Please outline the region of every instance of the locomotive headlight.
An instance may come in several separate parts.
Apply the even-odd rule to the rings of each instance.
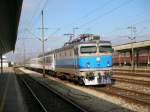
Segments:
[[[90,62],[87,62],[86,64],[87,68],[90,68]]]
[[[110,62],[108,60],[107,62],[107,67],[111,66],[110,65]]]
[[[98,62],[100,62],[100,57],[97,57],[96,60]]]

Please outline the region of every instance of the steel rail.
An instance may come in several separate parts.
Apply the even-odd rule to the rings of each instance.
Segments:
[[[67,102],[71,104],[80,110],[84,112],[88,112],[88,111],[84,109],[72,101],[68,98],[67,98],[63,95],[57,92],[48,86],[48,84],[44,82],[43,83],[39,81],[38,81],[32,77],[30,76],[29,76],[31,79],[35,81],[39,84],[45,88],[49,91],[55,94],[62,99]]]
[[[113,71],[113,74],[118,75],[122,75],[126,76],[124,75],[130,76],[143,77],[150,77],[150,73],[143,73],[133,72],[119,71]]]
[[[126,95],[126,94],[127,93],[130,94],[128,93],[132,91],[124,89],[119,88],[121,92],[123,89],[123,91],[126,90],[126,92],[126,93],[124,92],[125,93],[118,92],[120,91],[116,91],[110,90],[117,87],[110,87],[109,89],[103,88],[103,89],[95,87],[91,89],[95,90],[99,92],[102,92],[106,94],[115,96],[121,98],[127,99],[128,100],[133,102],[131,103],[135,103],[135,102],[140,104],[143,105],[150,105],[150,102],[148,102],[138,99],[131,97],[130,98],[131,93],[130,95]],[[142,96],[142,93],[139,93],[134,91],[133,94],[137,93],[135,94],[141,94]],[[146,94],[149,99],[150,97],[150,95],[148,95]],[[143,95],[145,95],[144,92]]]
[[[25,80],[21,78],[21,79],[30,92],[32,95],[36,100],[41,107],[44,112],[48,112],[44,105],[43,105],[39,99],[30,87]]]
[[[115,81],[128,83],[135,84],[143,86],[150,87],[150,81],[137,80],[124,78],[116,77],[112,77],[112,80]]]

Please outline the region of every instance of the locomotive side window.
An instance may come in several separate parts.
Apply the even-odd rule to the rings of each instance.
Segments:
[[[74,51],[75,55],[78,55],[78,48],[75,48]]]
[[[70,56],[72,56],[72,51],[70,51]]]
[[[112,52],[113,50],[111,46],[99,46],[99,51],[100,53],[107,52]]]
[[[67,52],[64,52],[64,56],[67,56],[66,53]]]
[[[96,46],[81,46],[80,49],[80,53],[96,53]]]

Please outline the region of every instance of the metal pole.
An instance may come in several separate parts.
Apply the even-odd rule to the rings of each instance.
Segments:
[[[26,51],[25,46],[25,41],[23,41],[24,53],[23,52],[24,56],[24,67],[25,65],[26,56],[25,51]]]
[[[132,50],[132,70],[134,70],[134,52],[133,43],[133,39],[131,44]]]
[[[131,40],[131,55],[132,59],[131,62],[132,70],[134,70],[134,49],[133,45],[134,41],[132,41],[136,38],[134,37],[133,36],[133,31],[135,34],[135,30],[133,30],[137,28],[135,26],[134,28],[131,24],[130,28],[129,26],[128,29],[131,29],[131,37],[127,37]]]
[[[76,27],[74,27],[73,30],[73,38],[75,38],[75,30],[80,28]]]
[[[132,54],[131,52],[132,56],[132,62],[131,63],[132,69],[133,71],[134,61],[134,56],[133,52],[134,54],[133,43],[133,32],[132,34],[133,30],[133,27],[131,25],[131,48],[132,52],[131,50]]]
[[[45,79],[45,57],[44,44],[44,40],[45,42],[44,37],[44,22],[43,13],[43,9],[42,12],[42,45],[43,57],[43,76]]]
[[[75,37],[75,28],[73,28],[73,40]]]

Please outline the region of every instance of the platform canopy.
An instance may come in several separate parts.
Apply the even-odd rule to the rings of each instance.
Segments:
[[[21,12],[22,4],[23,0],[0,0],[0,54],[3,54],[15,49],[15,46],[17,38],[17,34],[19,23],[20,16]]]

